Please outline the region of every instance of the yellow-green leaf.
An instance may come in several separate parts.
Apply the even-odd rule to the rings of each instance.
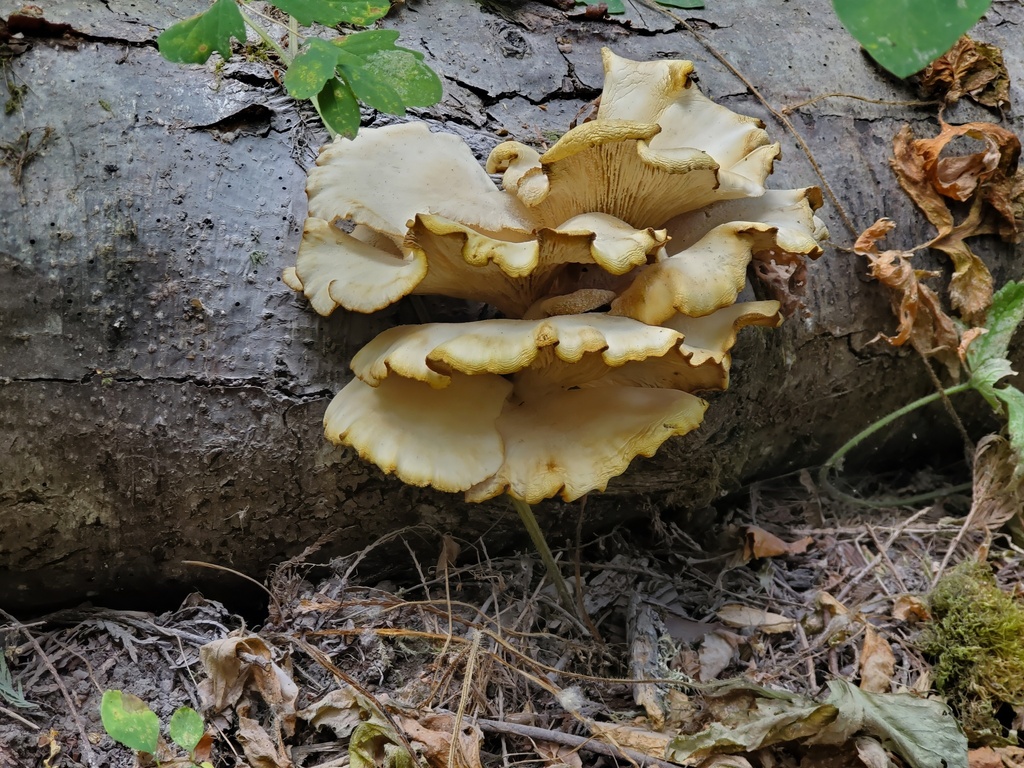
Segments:
[[[172,740],[191,755],[205,734],[205,726],[202,718],[197,711],[189,707],[184,706],[174,711],[169,724],[169,734]]]
[[[342,50],[338,50],[338,68],[354,94],[361,101],[378,110],[390,114],[405,115],[405,104],[400,96],[392,86],[386,74],[380,74],[364,66],[364,59]],[[382,55],[379,51],[372,56]]]
[[[155,753],[159,742],[159,721],[156,715],[143,700],[129,693],[124,693],[118,690],[106,690],[101,701],[101,717],[104,728],[114,740],[134,750],[151,754]]]
[[[360,124],[360,113],[358,103],[350,87],[345,83],[336,78],[332,78],[325,85],[322,91],[316,97],[316,105],[324,123],[337,134],[351,138],[356,135]]]
[[[308,99],[321,92],[328,80],[334,77],[338,56],[338,48],[330,43],[319,38],[311,38],[305,50],[294,59],[284,78],[284,84],[289,94],[298,99]]]
[[[217,0],[207,11],[173,25],[158,36],[157,43],[160,53],[168,60],[179,63],[205,63],[215,50],[226,59],[231,58],[231,37],[244,41],[246,37],[244,20],[234,0]]]
[[[385,15],[390,8],[389,0],[272,0],[272,4],[284,12],[294,16],[301,25],[309,26],[315,23],[331,26],[343,23],[361,26],[367,26]]]
[[[377,51],[365,57],[363,70],[379,82],[387,82],[406,107],[416,106],[421,107],[431,106],[439,101],[443,95],[442,84],[437,74],[420,60],[423,57],[402,49]]]

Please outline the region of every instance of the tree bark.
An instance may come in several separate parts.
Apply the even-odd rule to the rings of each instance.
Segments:
[[[475,508],[459,498],[403,485],[322,439],[321,417],[330,398],[348,379],[352,353],[384,328],[415,316],[404,303],[374,316],[317,316],[279,280],[281,269],[293,263],[305,213],[304,174],[325,137],[314,116],[283,95],[268,66],[235,58],[224,66],[182,67],[162,60],[153,42],[160,29],[208,4],[64,0],[47,4],[44,23],[11,22],[24,36],[4,69],[13,107],[0,120],[4,162],[12,183],[0,187],[0,604],[15,609],[204,582],[182,559],[211,561],[261,578],[268,566],[295,554],[329,530],[339,531],[332,552],[353,551],[389,531],[419,522],[470,539],[484,533],[492,555],[506,541],[524,541],[513,510],[500,499]],[[831,246],[810,271],[807,318],[792,317],[777,331],[746,330],[736,351],[731,390],[714,396],[702,429],[672,442],[587,502],[588,522],[597,525],[658,510],[699,507],[752,481],[820,464],[846,439],[879,416],[932,390],[919,357],[871,341],[894,326],[886,294],[867,278],[860,258]],[[735,111],[761,117],[785,149],[771,186],[785,188],[823,183],[792,136],[690,30],[643,5],[631,5],[627,20],[587,20],[532,2],[407,0],[384,23],[402,32],[400,43],[423,51],[445,81],[445,102],[417,115],[464,137],[482,158],[501,139],[551,140],[601,88],[601,46],[634,59],[690,58],[705,93]],[[837,90],[885,103],[918,99],[913,86],[884,77],[840,26],[825,0],[773,3],[733,0],[686,12],[690,25],[754,84],[775,109]],[[893,246],[928,240],[929,228],[898,187],[888,167],[892,135],[908,121],[920,135],[935,133],[935,110],[833,97],[793,112],[791,119],[856,229],[885,214],[898,221]],[[956,432],[939,406],[912,417],[867,451],[881,467],[942,445],[958,450]],[[1020,72],[1022,7],[998,2],[974,35],[1003,48],[1011,73]],[[1012,247],[990,238],[972,241],[1000,281],[1019,276]],[[550,501],[538,511],[551,530],[572,530],[579,507]],[[823,212],[837,246],[849,247],[853,239],[828,197]],[[963,106],[945,117],[952,122],[995,118]],[[9,17],[22,3],[0,0],[0,18]],[[432,547],[437,533],[418,534]]]

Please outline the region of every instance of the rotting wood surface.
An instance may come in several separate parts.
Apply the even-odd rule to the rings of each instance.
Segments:
[[[303,175],[323,137],[311,115],[283,96],[267,68],[254,62],[185,68],[160,59],[153,42],[160,30],[206,3],[50,2],[25,51],[5,63],[13,82],[29,86],[19,108],[0,118],[0,144],[50,135],[38,154],[21,163],[18,184],[0,184],[0,604],[20,609],[124,591],[208,584],[212,577],[181,564],[181,559],[206,560],[261,577],[268,565],[294,554],[327,530],[339,530],[335,547],[350,551],[386,532],[418,521],[471,538],[486,531],[496,549],[519,527],[500,500],[478,509],[456,498],[404,486],[322,440],[320,421],[329,398],[347,380],[349,356],[384,327],[416,317],[405,305],[369,318],[345,313],[321,319],[278,280],[281,268],[292,263],[304,216]],[[830,249],[811,270],[807,319],[792,318],[776,332],[745,331],[736,352],[730,391],[714,397],[704,427],[639,463],[586,506],[589,524],[643,515],[645,510],[700,506],[756,478],[819,464],[845,439],[874,418],[928,391],[931,385],[918,358],[869,343],[878,331],[894,327],[885,297],[852,254]],[[805,155],[757,100],[689,31],[643,5],[631,6],[629,22],[585,20],[536,3],[411,0],[385,20],[445,78],[445,102],[418,115],[464,137],[481,157],[503,137],[534,143],[556,137],[601,87],[600,47],[637,59],[676,57],[695,60],[701,89],[727,107],[761,117],[785,148],[771,185],[788,188],[820,183]],[[917,99],[914,89],[881,76],[840,26],[825,0],[796,0],[767,7],[752,0],[709,1],[707,9],[686,12],[690,24],[735,65],[776,109],[836,90],[886,102]],[[898,243],[922,242],[931,236],[887,168],[891,138],[905,121],[926,133],[934,127],[934,110],[835,98],[796,111],[791,117],[853,222],[861,229],[885,214],[899,222]],[[938,407],[899,427],[880,450],[887,459],[911,446],[957,445],[954,431]],[[1003,48],[1011,76],[1024,71],[1018,31],[1024,7],[998,2],[974,34]],[[1018,276],[1011,245],[974,240],[999,281]],[[540,511],[551,529],[573,531],[578,508],[551,502]],[[853,240],[828,204],[823,212],[837,245]],[[946,115],[953,122],[996,117],[962,108]],[[0,19],[21,5],[1,0]]]

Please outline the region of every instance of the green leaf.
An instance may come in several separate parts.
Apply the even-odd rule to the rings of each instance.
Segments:
[[[380,82],[388,83],[406,107],[426,107],[438,103],[444,95],[440,78],[430,67],[422,63],[422,57],[412,52],[401,49],[394,50],[382,50],[365,57],[364,71]]]
[[[123,693],[118,690],[106,690],[101,701],[101,717],[104,728],[114,740],[134,750],[151,754],[155,753],[159,742],[160,725],[157,716],[143,700],[129,693]]]
[[[1024,474],[1024,392],[1011,385],[994,391],[995,395],[1006,405],[1007,415],[1007,425],[1010,443],[1015,455],[1016,463],[1014,474],[1015,478]]]
[[[300,25],[307,26],[318,23],[328,26],[334,26],[341,23],[366,26],[387,14],[390,9],[390,0],[271,0],[272,4],[282,11],[295,17]]]
[[[401,97],[389,83],[388,79],[379,76],[364,66],[366,60],[342,50],[337,52],[339,70],[355,95],[359,100],[380,111],[390,114],[405,115],[405,104]]]
[[[323,90],[316,96],[315,103],[324,123],[337,134],[351,138],[356,135],[360,124],[360,113],[358,103],[350,87],[345,83],[336,78],[332,78],[325,85]]]
[[[289,94],[297,99],[308,99],[322,91],[327,81],[334,77],[338,58],[338,47],[320,38],[310,38],[306,49],[294,59],[284,78],[284,84]]]
[[[840,679],[829,681],[830,694],[826,702],[840,711],[833,727],[839,739],[843,736],[839,729],[851,735],[861,730],[880,739],[885,747],[899,755],[912,768],[968,768],[967,740],[953,716],[942,703],[908,694],[874,694],[865,692]],[[821,743],[842,743],[833,739]],[[823,732],[818,740],[830,734]]]
[[[908,77],[931,63],[951,48],[957,40],[977,22],[990,6],[992,0],[857,0],[832,0],[835,10],[842,24],[850,33],[883,68],[900,78]]]
[[[1002,412],[995,384],[1005,377],[1016,375],[1009,360],[1002,358],[991,358],[986,360],[977,368],[973,371],[969,382],[971,386],[981,394],[997,412]]]
[[[381,50],[392,50],[396,49],[394,44],[400,34],[397,30],[379,29],[377,30],[368,30],[350,34],[334,42],[336,46],[352,54],[363,57]],[[421,59],[422,54],[418,54]]]
[[[225,59],[231,58],[231,36],[244,43],[246,36],[244,20],[234,0],[216,0],[209,10],[173,25],[158,36],[157,43],[160,53],[168,60],[179,63],[205,63],[215,50]]]
[[[988,312],[985,325],[987,332],[974,340],[969,346],[967,352],[968,365],[973,372],[986,361],[992,358],[1007,358],[1010,341],[1020,323],[1024,320],[1024,283],[1009,281],[993,297],[991,306]]]
[[[205,734],[205,726],[202,718],[197,711],[184,705],[174,712],[169,723],[169,735],[173,741],[191,755]]]
[[[700,9],[705,7],[703,0],[657,0],[660,5],[688,9]]]
[[[837,711],[832,706],[796,696],[775,697],[771,691],[743,686],[732,690],[718,689],[714,696],[723,715],[721,721],[713,722],[701,731],[692,734],[678,735],[669,742],[665,755],[672,763],[695,762],[716,754],[754,751],[784,742],[800,740],[816,734],[836,719]]]

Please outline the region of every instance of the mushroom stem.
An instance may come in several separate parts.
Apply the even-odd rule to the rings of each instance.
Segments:
[[[577,612],[577,607],[570,593],[567,585],[560,571],[532,510],[531,505],[522,500],[509,496],[547,570],[549,579],[553,582],[564,608],[574,616]]]

